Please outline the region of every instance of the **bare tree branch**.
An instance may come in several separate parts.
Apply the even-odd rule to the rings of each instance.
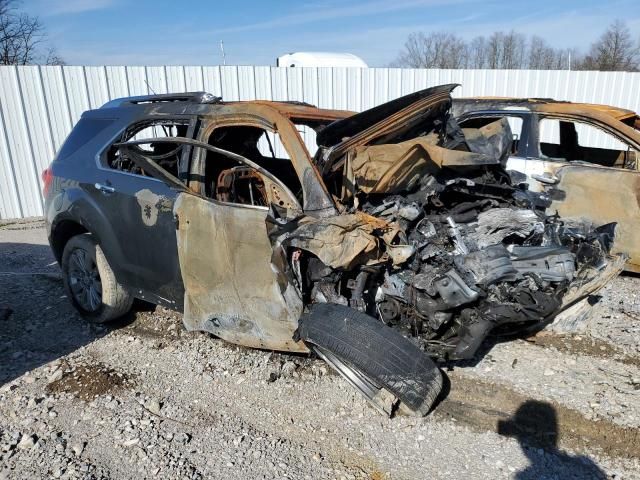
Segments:
[[[584,58],[578,68],[585,70],[624,71],[637,71],[640,65],[640,45],[634,44],[631,34],[625,23],[620,20],[616,20],[591,47],[590,51]]]
[[[405,49],[397,58],[396,63],[400,66],[405,66],[413,68],[462,68],[466,67],[468,54],[467,47],[463,40],[453,34],[445,33],[434,33],[427,36],[422,33],[415,33],[410,34],[405,44]]]
[[[0,65],[25,65],[35,63],[48,56],[40,54],[40,45],[46,40],[44,29],[38,18],[17,11],[16,0],[0,0]],[[58,62],[62,59],[57,57]]]

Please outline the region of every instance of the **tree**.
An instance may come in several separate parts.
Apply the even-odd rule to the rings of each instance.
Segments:
[[[417,32],[410,34],[402,50],[393,66],[422,68],[531,69],[551,70],[562,69],[604,70],[620,70],[635,71],[640,68],[640,42],[635,46],[630,32],[623,22],[618,20],[609,26],[607,30],[591,48],[588,54],[582,58],[576,49],[558,49],[550,46],[545,39],[535,35],[528,38],[514,31],[506,32],[494,32],[487,37],[479,36],[468,42],[453,34],[444,32],[426,34]]]
[[[473,39],[470,43],[468,51],[468,67],[471,68],[482,69],[487,67],[488,60],[487,59],[487,41],[484,36],[478,36]]]
[[[394,64],[412,68],[465,68],[467,60],[467,48],[464,41],[455,35],[448,33],[438,32],[427,35],[420,33],[414,33],[410,34],[404,46],[404,51],[400,53]]]
[[[43,27],[38,18],[17,11],[16,0],[0,0],[0,65],[24,65],[36,63],[40,61],[50,64],[60,64],[65,62],[51,48],[45,56],[40,50],[41,44],[47,39]]]
[[[527,59],[527,68],[541,70],[569,69],[573,68],[570,64],[572,57],[575,61],[579,61],[578,51],[567,49],[556,49],[550,46],[543,38],[534,35],[530,38]]]
[[[640,65],[640,45],[635,45],[630,32],[625,23],[620,20],[615,20],[607,29],[598,40],[591,47],[589,52],[580,63],[579,68],[584,70],[619,71],[637,71]]]

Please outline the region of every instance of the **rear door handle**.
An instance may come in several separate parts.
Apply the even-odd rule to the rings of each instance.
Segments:
[[[111,194],[115,192],[115,188],[111,186],[99,183],[95,183],[94,186],[95,188],[104,194]]]

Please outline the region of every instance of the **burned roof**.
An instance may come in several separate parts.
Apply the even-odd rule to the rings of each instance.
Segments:
[[[617,120],[624,121],[637,115],[634,111],[613,106],[608,105],[584,103],[578,103],[547,98],[524,98],[502,97],[469,97],[465,98],[454,99],[453,104],[454,115],[457,116],[467,112],[482,109],[502,110],[516,108],[539,112],[552,113],[595,113],[604,114]]]

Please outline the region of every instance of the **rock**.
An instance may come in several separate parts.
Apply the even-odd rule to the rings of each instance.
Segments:
[[[288,378],[292,377],[295,372],[297,368],[296,364],[294,362],[290,361],[286,361],[283,365],[281,369],[281,373],[282,377],[287,378]]]
[[[123,446],[128,447],[135,445],[137,445],[140,441],[140,439],[136,437],[125,441],[123,442]]]
[[[145,403],[145,405],[146,409],[153,414],[159,416],[162,406],[160,402],[157,399],[153,398],[149,400]]]
[[[545,369],[543,373],[544,376],[551,376],[555,374],[556,372],[554,370],[550,369]]]
[[[75,443],[74,445],[72,445],[71,449],[75,455],[79,457],[83,452],[86,444],[83,442],[79,443]]]
[[[31,449],[35,444],[38,438],[34,435],[23,435],[20,440],[20,441],[17,446],[20,449],[24,450]]]
[[[62,378],[63,374],[63,373],[62,369],[58,367],[47,379],[48,383],[52,383]]]

